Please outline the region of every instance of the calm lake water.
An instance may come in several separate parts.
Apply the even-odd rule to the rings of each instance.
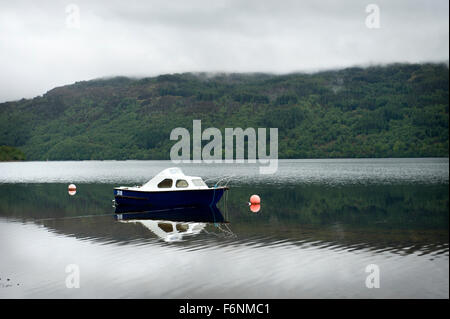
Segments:
[[[0,163],[0,298],[305,298],[449,298],[449,160],[439,159],[424,159],[281,160],[275,175],[260,175],[257,166],[238,164],[209,165],[185,164],[180,166],[187,175],[202,176],[210,186],[222,179],[231,189],[218,205],[219,212],[183,212],[177,215],[162,214],[157,220],[149,219],[118,220],[112,206],[113,186],[140,185],[163,169],[174,165],[167,161],[97,161]],[[379,267],[380,288],[366,288],[366,267],[373,264]],[[74,272],[69,264],[79,268],[80,288],[66,288],[66,281]],[[259,194],[263,202],[258,213],[251,212],[247,203],[251,194]],[[69,183],[77,184],[77,194],[71,197],[66,190]]]

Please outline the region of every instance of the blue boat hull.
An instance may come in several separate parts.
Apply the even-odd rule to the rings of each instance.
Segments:
[[[220,223],[226,222],[220,210],[215,206],[192,207],[178,208],[173,208],[156,210],[136,211],[140,208],[134,209],[130,206],[124,207],[116,207],[115,216],[115,220],[164,220],[180,222],[197,222]]]
[[[120,207],[127,206],[140,207],[143,209],[156,209],[169,208],[209,206],[216,205],[227,189],[226,187],[217,187],[219,188],[192,190],[162,191],[151,192],[120,189],[114,189],[115,202],[116,206]]]

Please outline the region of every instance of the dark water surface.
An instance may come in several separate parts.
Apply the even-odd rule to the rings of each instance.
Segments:
[[[106,161],[0,163],[0,298],[25,297],[97,298],[101,297],[206,298],[449,298],[449,199],[449,159],[361,159],[357,160],[292,160],[280,161],[277,175],[260,175],[257,167],[246,165],[182,165],[185,174],[203,176],[210,185],[228,175],[230,192],[218,203],[222,219],[202,211],[206,218],[160,216],[155,220],[144,219],[116,220],[112,203],[114,186],[141,184],[163,169],[175,165],[166,161]],[[380,270],[380,288],[366,288],[366,266],[376,264]],[[66,288],[66,266],[76,264],[80,271],[80,288]],[[261,211],[252,213],[246,203],[251,194],[259,194],[262,199]],[[71,197],[67,192],[68,183],[77,183],[77,194]]]

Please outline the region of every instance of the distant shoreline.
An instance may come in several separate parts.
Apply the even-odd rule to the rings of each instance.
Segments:
[[[95,159],[77,160],[68,159],[64,160],[20,160],[4,161],[0,161],[0,163],[14,163],[21,162],[25,163],[36,162],[42,163],[47,162],[96,162],[94,161],[103,162],[108,162],[106,161],[114,162],[137,161],[144,161],[167,162],[171,162],[171,159]],[[433,159],[449,159],[450,157],[434,156],[425,157],[420,157],[351,157],[317,158],[279,158],[278,160],[282,161],[311,160],[311,161],[318,160],[347,160],[370,159]],[[205,163],[195,163],[192,161],[190,162],[184,162],[179,164],[199,164],[210,165]],[[224,161],[220,163],[212,163],[215,164],[222,164],[226,165],[231,164],[238,164],[234,162],[232,163],[227,163]],[[243,162],[246,164],[255,164],[253,163]]]

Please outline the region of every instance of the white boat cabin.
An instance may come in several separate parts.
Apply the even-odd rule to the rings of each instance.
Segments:
[[[155,234],[160,238],[167,242],[173,242],[182,240],[184,236],[193,235],[197,235],[206,227],[206,223],[199,223],[197,222],[193,223],[166,221],[168,220],[120,220],[120,222],[127,223],[139,223],[151,231]]]
[[[142,186],[128,187],[119,187],[118,189],[130,190],[143,191],[170,191],[189,190],[206,189],[210,188],[206,184],[201,177],[191,176],[187,176],[183,173],[181,169],[177,167],[173,167],[164,170],[158,174]]]

